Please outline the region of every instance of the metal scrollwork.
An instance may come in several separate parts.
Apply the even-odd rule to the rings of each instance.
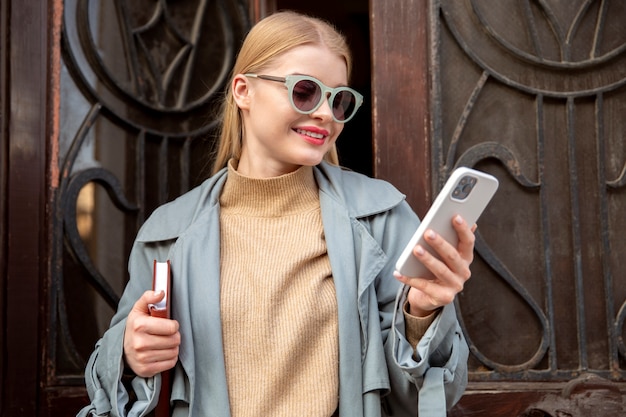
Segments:
[[[606,368],[592,370],[609,379],[625,378],[622,364],[626,357],[626,346],[622,336],[626,318],[626,300],[616,307],[613,292],[618,272],[612,264],[614,242],[609,236],[615,200],[626,184],[626,164],[618,154],[609,156],[612,142],[622,140],[610,136],[608,127],[612,121],[605,113],[611,104],[613,112],[621,110],[626,86],[626,31],[618,29],[625,9],[612,1],[583,0],[571,3],[525,0],[505,0],[496,3],[483,0],[433,0],[431,10],[440,18],[432,29],[435,50],[433,84],[433,166],[437,168],[432,188],[439,189],[455,166],[483,166],[503,168],[507,186],[515,186],[526,207],[534,205],[538,218],[540,233],[534,244],[541,246],[544,276],[521,279],[519,271],[513,272],[484,236],[477,232],[476,251],[500,282],[506,285],[537,321],[540,340],[535,352],[520,364],[500,363],[482,350],[461,313],[461,322],[479,367],[474,376],[478,379],[530,379],[557,380],[566,379],[591,369],[591,341],[587,341],[586,282],[591,279],[600,282],[605,292],[607,341]],[[549,256],[557,247],[550,234],[549,207],[556,197],[546,191],[550,185],[546,172],[559,157],[566,169],[563,194],[569,196],[571,263],[571,281],[576,337],[577,365],[569,369],[558,356],[556,346],[555,265]],[[580,157],[583,140],[595,140],[594,159],[587,161],[596,171],[599,225],[602,230],[598,244],[600,277],[586,277],[583,258],[586,248],[582,238],[587,220],[581,208],[590,195],[581,193],[583,163]],[[490,115],[486,108],[495,113],[499,111],[492,103],[522,103],[510,107],[534,115],[523,120],[535,124],[522,139],[492,136],[483,133],[496,131],[477,122],[479,116],[489,120]],[[440,91],[448,64],[459,61],[465,71],[450,71],[459,77],[457,96],[467,96],[462,106]],[[530,292],[526,287],[530,280],[541,280],[541,291]],[[583,116],[587,124],[584,138],[579,137]],[[539,407],[526,415],[542,415]],[[560,146],[558,154],[554,154],[556,139]],[[520,123],[511,110],[512,123]],[[522,130],[511,129],[514,135]],[[444,107],[453,102],[452,109]]]
[[[115,244],[104,232],[93,236],[90,244],[102,248],[96,251],[88,249],[77,223],[77,203],[80,193],[88,186],[96,186],[97,197],[92,197],[93,215],[102,227],[120,230],[115,236],[122,250],[130,246],[134,234],[151,210],[182,193],[202,180],[209,162],[223,90],[238,48],[250,25],[247,0],[212,2],[208,0],[176,1],[156,0],[65,0],[62,33],[62,75],[61,90],[61,125],[59,179],[54,198],[54,231],[51,297],[51,321],[49,363],[56,378],[81,381],[86,359],[96,340],[82,340],[99,337],[95,329],[86,335],[77,330],[76,320],[84,314],[94,319],[103,317],[102,308],[114,311],[120,298],[120,277],[109,277],[101,268],[108,260],[93,258],[106,251],[103,246]],[[126,268],[124,256],[115,257],[113,270],[125,272]],[[126,219],[124,225],[114,224],[107,210],[117,210],[116,218]],[[77,295],[71,285],[90,290],[90,294]],[[82,118],[82,123],[72,132],[72,126]]]

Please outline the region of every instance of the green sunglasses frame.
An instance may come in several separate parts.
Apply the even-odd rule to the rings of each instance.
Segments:
[[[310,114],[319,109],[328,93],[330,94],[327,99],[330,108],[333,109],[333,101],[336,95],[341,92],[347,91],[353,94],[355,98],[355,105],[352,114],[344,120],[340,120],[336,118],[334,112],[332,112],[332,117],[335,122],[341,123],[345,123],[352,119],[363,102],[363,96],[354,89],[344,86],[335,88],[331,88],[327,86],[319,80],[313,77],[305,75],[288,75],[284,77],[246,73],[245,76],[248,77],[261,79],[269,81],[284,83],[288,90],[289,100],[293,109],[302,114]],[[293,90],[296,83],[305,80],[311,81],[320,87],[322,93],[319,101],[311,110],[303,111],[296,106],[293,100]]]

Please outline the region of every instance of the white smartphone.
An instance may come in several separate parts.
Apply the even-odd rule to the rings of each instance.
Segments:
[[[465,167],[459,167],[451,175],[429,210],[422,220],[418,228],[398,259],[396,265],[396,270],[405,276],[414,277],[434,278],[433,274],[413,255],[413,249],[418,243],[436,257],[440,258],[434,249],[427,244],[423,237],[426,230],[432,229],[446,240],[456,247],[458,243],[458,236],[452,224],[453,217],[460,214],[471,227],[478,219],[498,188],[498,180],[492,175],[476,170]]]

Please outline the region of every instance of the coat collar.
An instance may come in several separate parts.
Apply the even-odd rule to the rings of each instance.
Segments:
[[[386,211],[400,203],[406,197],[388,183],[384,181],[365,177],[364,175],[323,162],[314,168],[314,174],[321,193],[345,209],[348,216],[352,218],[360,218]],[[141,227],[136,239],[141,242],[162,241],[177,238],[182,234],[196,221],[203,217],[215,206],[219,204],[219,197],[227,175],[227,169],[226,167],[200,185],[174,200],[156,209],[152,217],[159,219],[159,227]]]
[[[324,193],[347,209],[350,217],[357,218],[366,217],[386,211],[397,205],[404,200],[405,196],[387,182],[377,179],[369,178],[363,175],[337,166],[322,162],[314,171],[321,193]]]

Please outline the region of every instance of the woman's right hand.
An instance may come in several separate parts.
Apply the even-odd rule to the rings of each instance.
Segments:
[[[165,319],[151,316],[149,310],[149,305],[159,301],[165,296],[163,292],[146,291],[134,305],[127,318],[124,339],[124,358],[127,364],[135,374],[141,377],[150,377],[174,367],[178,359],[180,341],[179,324],[176,320]]]

